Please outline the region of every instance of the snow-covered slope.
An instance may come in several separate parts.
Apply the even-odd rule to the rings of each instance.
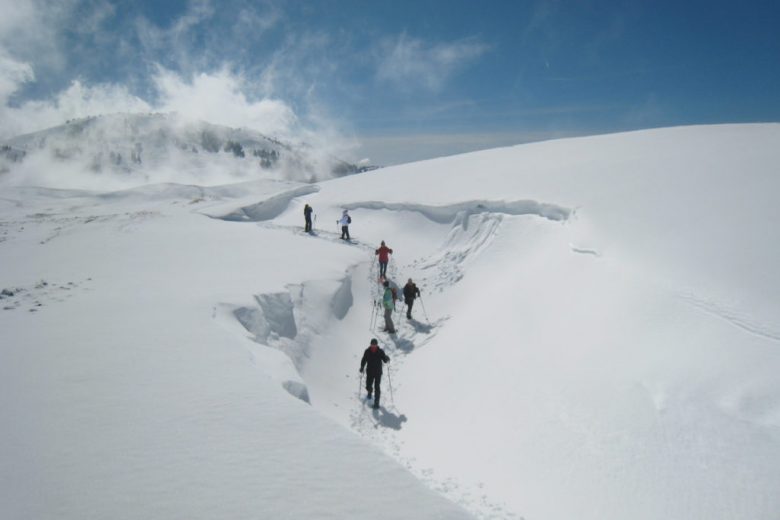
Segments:
[[[0,146],[0,174],[10,178],[11,183],[42,184],[66,188],[85,183],[116,189],[161,182],[195,182],[206,185],[266,178],[273,178],[309,182],[357,172],[358,167],[330,156],[326,151],[302,143],[289,144],[248,129],[238,129],[197,121],[191,121],[177,114],[124,114],[120,113],[69,121],[64,125],[13,138]]]
[[[109,193],[5,187],[0,194],[0,261],[3,267],[2,331],[0,413],[8,419],[0,431],[0,501],[12,517],[136,517],[457,518],[463,508],[480,518],[609,519],[775,519],[780,508],[780,299],[780,247],[776,238],[780,125],[736,125],[666,129],[532,144],[422,162],[310,185],[268,180],[221,187],[162,185]],[[379,293],[374,252],[381,239],[395,250],[389,270],[394,285],[413,278],[423,291],[411,321],[397,313],[398,335],[383,334],[374,303]],[[359,359],[370,338],[377,337],[391,358],[383,383],[383,408],[373,412],[361,399]],[[344,207],[352,212],[354,244],[339,241],[336,219]],[[301,233],[304,203],[317,213],[314,236]]]

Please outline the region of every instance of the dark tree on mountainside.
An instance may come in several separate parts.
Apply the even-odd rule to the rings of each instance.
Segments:
[[[208,152],[215,153],[219,152],[221,143],[219,138],[213,133],[205,130],[201,134],[201,147]]]
[[[267,150],[263,149],[259,150],[255,149],[253,152],[253,155],[260,158],[260,164],[262,168],[271,168],[279,159],[280,155],[278,151],[274,150]]]
[[[240,143],[232,141],[226,141],[223,151],[228,152],[232,152],[234,156],[243,158],[245,155],[243,148]]]

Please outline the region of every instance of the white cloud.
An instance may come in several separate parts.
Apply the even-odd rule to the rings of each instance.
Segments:
[[[74,81],[67,89],[57,94],[54,98],[43,101],[29,101],[15,107],[4,103],[0,108],[0,119],[3,123],[0,127],[0,139],[7,138],[61,124],[70,119],[119,112],[149,112],[151,108],[149,104],[128,92],[123,86],[107,85],[85,86],[79,81]]]
[[[138,15],[122,21],[109,32],[106,25],[117,17],[118,9],[111,0],[0,0],[0,77],[0,140],[62,124],[67,120],[108,113],[175,112],[188,118],[230,126],[250,128],[286,141],[302,141],[334,154],[354,144],[344,142],[327,111],[317,105],[315,78],[334,72],[332,62],[321,58],[329,40],[325,33],[290,35],[275,52],[248,58],[245,46],[258,41],[285,19],[284,13],[275,2],[238,3],[233,14],[212,0],[191,0],[178,17],[161,26]],[[82,63],[80,52],[88,52],[96,67],[106,66],[101,54],[110,48],[122,74],[133,71],[128,80],[96,82],[90,80],[90,67],[84,67],[81,77],[67,63]],[[30,99],[36,79],[45,79],[45,88],[63,89],[44,98]],[[90,50],[90,46],[105,42],[105,48]],[[66,34],[75,42],[64,46]],[[208,24],[216,30],[204,31]]]
[[[163,49],[177,53],[186,51],[189,47],[189,39],[198,26],[209,20],[214,14],[214,9],[209,0],[194,0],[189,3],[186,10],[180,17],[176,18],[170,26],[166,28],[158,26],[142,16],[136,20],[136,30],[141,44],[146,46],[148,50],[156,52]]]
[[[48,71],[59,71],[64,69],[67,62],[66,49],[62,42],[63,31],[73,31],[75,27],[82,27],[86,24],[92,24],[93,20],[82,17],[76,18],[76,7],[81,2],[97,3],[103,0],[0,0],[0,50],[18,61],[31,63],[34,69],[39,72],[44,68]]]
[[[6,36],[17,31],[19,27],[28,25],[28,22],[34,18],[36,10],[35,6],[31,0],[0,0],[0,10],[3,14],[0,17],[0,43],[2,43]]]
[[[406,87],[417,86],[432,91],[439,91],[453,75],[485,53],[489,48],[486,44],[470,39],[446,43],[431,43],[402,34],[396,40],[385,40],[381,46],[379,66],[377,72],[377,79],[389,81],[399,86]]]
[[[284,42],[271,54],[270,59],[258,75],[259,79],[257,83],[258,90],[266,95],[272,95],[284,92],[304,99],[316,89],[317,83],[333,81],[338,74],[339,67],[338,60],[331,55],[334,51],[334,41],[330,35],[320,32],[314,32],[301,35],[287,35]]]
[[[34,80],[34,74],[31,64],[20,62],[10,57],[0,47],[0,104],[5,105],[12,94],[18,90],[20,86],[27,82]]]
[[[166,25],[159,25],[142,16],[133,21],[134,38],[141,46],[137,50],[147,62],[158,62],[183,73],[193,74],[205,70],[213,70],[226,60],[243,61],[249,65],[263,58],[254,55],[252,60],[247,60],[247,55],[258,42],[284,18],[281,10],[271,3],[256,2],[250,5],[243,1],[215,3],[211,0],[191,0],[182,15]]]
[[[245,81],[241,76],[232,74],[225,70],[212,74],[200,73],[189,81],[174,72],[159,68],[155,78],[155,83],[160,94],[156,109],[165,112],[176,112],[187,117],[235,127],[248,127],[269,135],[287,138],[295,132],[298,120],[293,110],[285,103],[279,100],[265,98],[254,101],[249,100],[244,93],[246,89]]]
[[[11,103],[12,96],[17,93],[28,83],[34,82],[36,78],[63,68],[66,62],[65,51],[58,43],[62,32],[76,15],[78,6],[85,8],[77,28],[73,29],[79,32],[96,30],[114,11],[112,6],[104,0],[64,0],[57,2],[42,0],[0,0],[0,11],[4,12],[0,20],[0,139],[57,125],[68,119],[109,112],[149,110],[149,104],[132,95],[124,86],[107,84],[87,85],[77,79],[72,81],[68,87],[46,100],[32,100]]]
[[[181,15],[164,28],[141,18],[131,22],[136,38],[113,37],[120,51],[140,53],[151,67],[140,72],[144,83],[151,86],[142,100],[125,85],[110,83],[95,84],[80,78],[72,78],[62,91],[44,99],[30,100],[12,99],[26,84],[57,70],[67,70],[66,50],[59,43],[66,29],[90,38],[101,39],[110,36],[104,29],[104,23],[116,14],[116,8],[106,0],[0,0],[0,73],[0,140],[60,124],[69,119],[116,112],[175,111],[185,116],[231,126],[249,127],[267,134],[287,138],[295,134],[299,121],[291,106],[269,95],[273,87],[264,92],[261,82],[247,81],[241,73],[232,73],[230,64],[222,58],[215,65],[204,55],[192,53],[192,42],[204,24],[213,20],[217,12],[211,0],[191,0]],[[232,28],[244,37],[271,29],[282,17],[281,11],[269,5],[242,6]],[[233,46],[239,43],[235,36],[216,46]],[[158,65],[163,56],[177,71]],[[136,39],[142,48],[127,48],[128,42]],[[217,50],[216,55],[231,56],[230,52]],[[70,24],[78,16],[78,24]]]
[[[235,26],[233,28],[234,35],[240,38],[247,38],[264,33],[274,28],[283,18],[283,13],[279,8],[270,3],[263,5],[261,9],[254,5],[248,5],[241,8],[237,17]]]
[[[184,34],[194,27],[212,17],[214,13],[214,9],[209,0],[191,0],[188,6],[187,12],[175,22],[172,28],[172,33],[177,37]]]
[[[0,139],[61,124],[68,119],[118,112],[176,112],[188,118],[236,127],[252,128],[265,134],[285,139],[292,139],[301,132],[299,119],[292,108],[282,100],[265,98],[253,100],[246,97],[247,83],[241,76],[224,70],[214,73],[200,73],[189,79],[159,66],[153,78],[158,95],[156,102],[149,102],[132,94],[123,85],[107,84],[89,86],[76,79],[69,87],[52,98],[41,101],[28,101],[14,107],[7,104],[8,97],[23,82],[33,78],[31,66],[0,56],[0,120]]]

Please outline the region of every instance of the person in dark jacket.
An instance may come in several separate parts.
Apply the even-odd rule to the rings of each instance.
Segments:
[[[371,399],[373,390],[374,399],[373,408],[375,409],[379,408],[380,396],[381,392],[380,387],[381,379],[383,368],[382,364],[389,362],[389,358],[383,350],[378,345],[378,339],[371,339],[370,345],[365,351],[361,360],[360,369],[361,374],[366,368],[366,382],[367,398]]]
[[[379,274],[382,279],[386,276],[386,272],[389,260],[389,255],[393,253],[393,251],[391,248],[387,247],[384,241],[382,241],[380,247],[374,251],[378,257],[379,265]]]
[[[304,208],[305,224],[305,232],[312,232],[312,215],[313,209],[307,203]]]
[[[411,314],[412,308],[415,298],[420,296],[420,291],[410,278],[405,286],[404,285],[403,291],[404,299],[407,306],[407,318],[410,319],[412,318]]]

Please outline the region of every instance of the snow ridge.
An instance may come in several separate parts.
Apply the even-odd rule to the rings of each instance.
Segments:
[[[360,209],[403,211],[417,212],[437,223],[448,223],[465,216],[484,213],[491,213],[511,215],[534,215],[555,221],[566,221],[574,214],[574,210],[550,203],[545,203],[532,200],[502,201],[472,200],[453,204],[437,206],[409,203],[388,203],[377,201],[373,201],[344,204],[343,208],[351,210]]]
[[[285,211],[292,200],[298,197],[315,193],[320,189],[316,186],[310,186],[306,185],[276,195],[255,204],[239,208],[225,215],[212,217],[228,221],[247,222],[258,222],[272,220],[277,217]]]

